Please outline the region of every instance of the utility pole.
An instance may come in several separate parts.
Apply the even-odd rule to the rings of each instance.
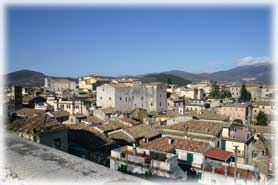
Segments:
[[[234,167],[234,180],[236,183],[237,173],[237,159],[238,147],[240,146],[234,146],[235,150],[234,148],[235,152],[235,156]]]

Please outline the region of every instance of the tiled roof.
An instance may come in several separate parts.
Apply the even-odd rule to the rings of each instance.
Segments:
[[[160,151],[165,152],[170,152],[174,150],[174,149],[178,149],[188,151],[203,153],[206,148],[207,148],[208,144],[208,143],[200,141],[194,141],[186,139],[174,138],[166,137],[164,137],[153,141],[149,143],[143,144],[142,147],[147,149]],[[169,140],[171,140],[172,144],[169,144]]]
[[[123,132],[114,132],[116,133],[109,134],[109,138],[116,140],[121,140],[126,141],[130,143],[134,142],[134,140],[129,136]]]
[[[97,128],[105,132],[107,132],[117,130],[122,128],[129,127],[126,124],[122,123],[117,120],[112,120],[108,122],[98,126],[96,126]]]
[[[43,112],[45,111],[41,110],[30,108],[22,108],[16,111],[17,116],[18,115],[25,116],[33,116],[34,114],[38,114]]]
[[[221,131],[223,124],[223,123],[211,121],[195,120],[189,120],[189,121],[178,123],[175,124],[170,126],[168,126],[164,129],[171,130],[173,130],[187,132],[200,133],[212,135],[216,135]]]
[[[227,116],[216,114],[218,113],[214,110],[206,110],[208,111],[203,111],[200,113],[196,113],[190,114],[193,116],[199,119],[210,120],[215,120],[224,121],[229,119],[229,117]]]
[[[129,118],[121,118],[119,119],[123,122],[128,123],[134,126],[134,125],[138,125],[141,123],[133,119]]]
[[[160,131],[151,127],[151,126],[144,124],[139,124],[141,125],[132,126],[134,127],[125,128],[124,130],[129,134],[136,139],[138,138],[145,137],[152,137],[160,134]]]
[[[23,119],[18,120],[10,125],[9,124],[9,129],[10,129],[17,132],[22,132],[32,134],[39,134],[47,132],[50,132],[56,130],[63,129],[67,128],[65,126],[58,123],[57,120],[51,117],[46,114],[41,114],[29,118]]]
[[[241,108],[239,107],[243,108],[247,106],[249,104],[243,103],[234,103],[232,104],[226,104],[222,106],[225,107],[236,107]]]
[[[274,106],[274,102],[270,101],[257,101],[256,103],[255,101],[253,105],[256,106]]]
[[[100,110],[106,114],[112,114],[116,112],[116,110],[114,108],[111,107],[99,109]]]
[[[206,157],[207,157],[223,161],[225,161],[230,157],[231,157],[233,153],[231,152],[230,152],[216,148],[211,148],[209,149],[202,154]]]
[[[65,111],[55,111],[50,114],[53,114],[56,118],[59,117],[65,117],[70,115],[69,112]]]
[[[104,123],[104,121],[96,117],[96,116],[91,115],[87,117],[86,121],[89,122],[93,123],[100,124]]]

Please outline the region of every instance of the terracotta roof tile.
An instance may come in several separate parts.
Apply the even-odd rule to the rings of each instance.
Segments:
[[[211,148],[202,154],[206,157],[207,157],[220,160],[223,161],[227,160],[228,158],[232,156],[232,154],[234,153],[230,152],[216,148]]]

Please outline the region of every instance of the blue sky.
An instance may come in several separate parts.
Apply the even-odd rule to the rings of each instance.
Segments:
[[[61,7],[57,8],[51,7],[46,8],[38,7],[7,7],[7,68],[8,72],[24,69],[29,69],[39,71],[48,75],[63,76],[81,76],[87,74],[110,75],[114,76],[121,75],[130,75],[171,70],[182,70],[195,73],[216,71],[229,69],[238,65],[240,59],[246,57],[266,57],[271,56],[271,8],[266,6],[256,7],[165,7],[114,7]]]

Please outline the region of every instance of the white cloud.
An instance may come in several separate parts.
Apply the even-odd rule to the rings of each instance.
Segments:
[[[252,65],[259,64],[271,63],[272,62],[270,57],[262,56],[264,57],[258,57],[246,56],[248,57],[244,57],[240,59],[239,60],[238,66]]]

